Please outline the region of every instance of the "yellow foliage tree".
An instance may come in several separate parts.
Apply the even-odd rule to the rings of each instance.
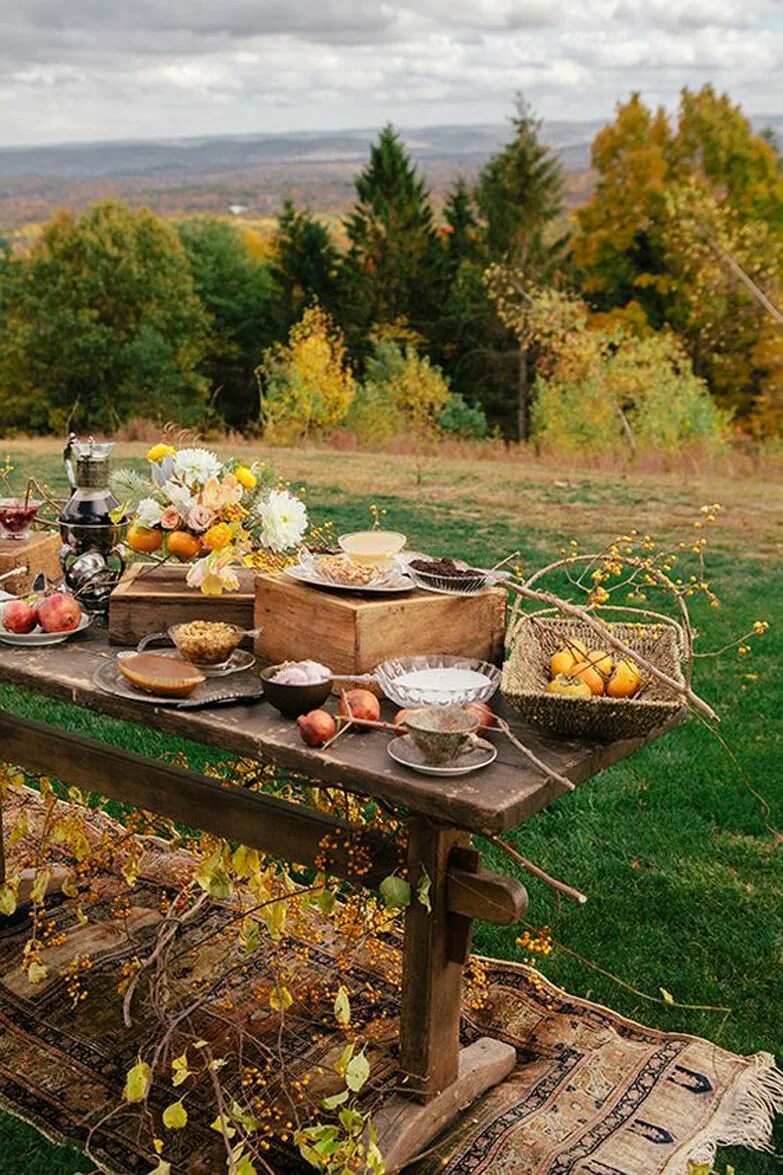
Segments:
[[[276,439],[302,438],[327,433],[343,422],[355,396],[356,385],[347,355],[343,336],[330,317],[319,305],[307,309],[299,322],[292,327],[286,344],[278,343],[265,351],[261,363],[256,372],[261,394],[261,413],[265,431]]]

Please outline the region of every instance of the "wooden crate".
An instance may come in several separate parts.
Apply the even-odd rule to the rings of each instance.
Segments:
[[[391,656],[443,654],[472,656],[495,662],[502,660],[506,598],[502,588],[494,588],[474,597],[440,595],[416,590],[407,595],[377,596],[332,593],[299,583],[282,573],[256,575],[255,627],[263,630],[256,640],[256,654],[265,665],[287,660],[316,659],[341,675],[366,673]]]
[[[187,566],[179,564],[155,565],[136,563],[127,570],[111,595],[109,613],[109,640],[115,644],[136,645],[141,638],[152,633],[165,631],[171,625],[198,619],[224,621],[250,630],[253,626],[254,596],[253,572],[249,569],[238,569],[240,589],[234,592],[227,592],[218,597],[209,597],[186,585]]]
[[[26,540],[0,540],[0,575],[18,567],[18,573],[0,581],[0,590],[19,596],[24,595],[31,590],[34,579],[40,572],[44,572],[51,584],[59,584],[63,575],[59,556],[62,543],[58,534],[49,532],[33,532]]]

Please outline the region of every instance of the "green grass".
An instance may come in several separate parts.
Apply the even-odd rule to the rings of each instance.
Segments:
[[[552,927],[556,940],[657,999],[663,987],[681,1004],[726,1006],[730,1013],[681,1008],[643,999],[558,950],[545,961],[545,972],[554,982],[648,1024],[668,1030],[698,1034],[743,1054],[763,1049],[783,1054],[780,1014],[783,985],[781,961],[782,857],[763,821],[759,805],[714,736],[694,720],[556,803],[510,837],[524,855],[590,895],[587,906],[557,905],[550,889],[528,878],[531,922]],[[783,761],[780,668],[783,649],[783,582],[776,566],[746,558],[739,552],[711,560],[710,575],[723,603],[718,611],[700,605],[697,610],[701,648],[718,647],[762,616],[772,628],[743,660],[734,653],[696,664],[696,685],[722,715],[721,731],[754,784],[772,806],[771,824],[783,826],[780,772]],[[553,534],[545,549],[507,518],[476,509],[386,496],[374,499],[387,510],[386,523],[409,534],[410,545],[484,562],[519,548],[528,567],[555,553],[566,535]],[[80,1171],[79,1159],[4,1115],[0,1119],[0,1157],[13,1154],[16,1175]],[[0,691],[0,702],[8,708],[120,742],[128,736],[124,725],[5,688]],[[367,501],[334,488],[311,490],[311,510],[318,520],[331,519],[338,530],[367,524]],[[477,924],[475,949],[506,958],[518,957],[514,931]],[[209,751],[144,731],[143,750],[152,756],[183,748],[197,766]],[[740,1175],[766,1175],[777,1168],[775,1159],[743,1152],[725,1153]],[[511,865],[490,846],[486,857],[507,872]]]

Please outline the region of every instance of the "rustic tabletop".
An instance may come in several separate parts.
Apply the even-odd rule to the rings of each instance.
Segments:
[[[528,763],[501,732],[490,733],[499,753],[494,764],[472,775],[455,778],[428,777],[399,766],[387,755],[388,734],[377,732],[349,733],[327,751],[308,749],[301,741],[296,723],[283,717],[266,701],[190,711],[121,698],[103,691],[92,681],[96,669],[115,653],[103,632],[95,629],[81,637],[51,648],[25,649],[0,645],[0,683],[14,685],[112,717],[142,724],[165,733],[175,734],[237,755],[263,758],[328,783],[336,783],[472,833],[497,834],[518,826],[563,793],[565,787]],[[665,726],[648,737],[605,744],[585,743],[545,737],[518,721],[497,696],[492,702],[524,744],[549,767],[578,785],[670,728]],[[384,714],[391,719],[394,709],[386,704]]]

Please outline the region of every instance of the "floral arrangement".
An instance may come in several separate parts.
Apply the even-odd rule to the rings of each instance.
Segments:
[[[253,552],[263,548],[280,555],[295,548],[303,537],[309,523],[303,501],[280,484],[272,469],[259,462],[247,464],[234,457],[224,462],[214,453],[201,447],[177,448],[161,442],[148,450],[149,478],[129,469],[117,471],[112,478],[112,490],[123,505],[123,513],[132,517],[125,543],[137,553],[191,563],[186,582],[209,596],[240,587],[236,567],[252,561]]]

